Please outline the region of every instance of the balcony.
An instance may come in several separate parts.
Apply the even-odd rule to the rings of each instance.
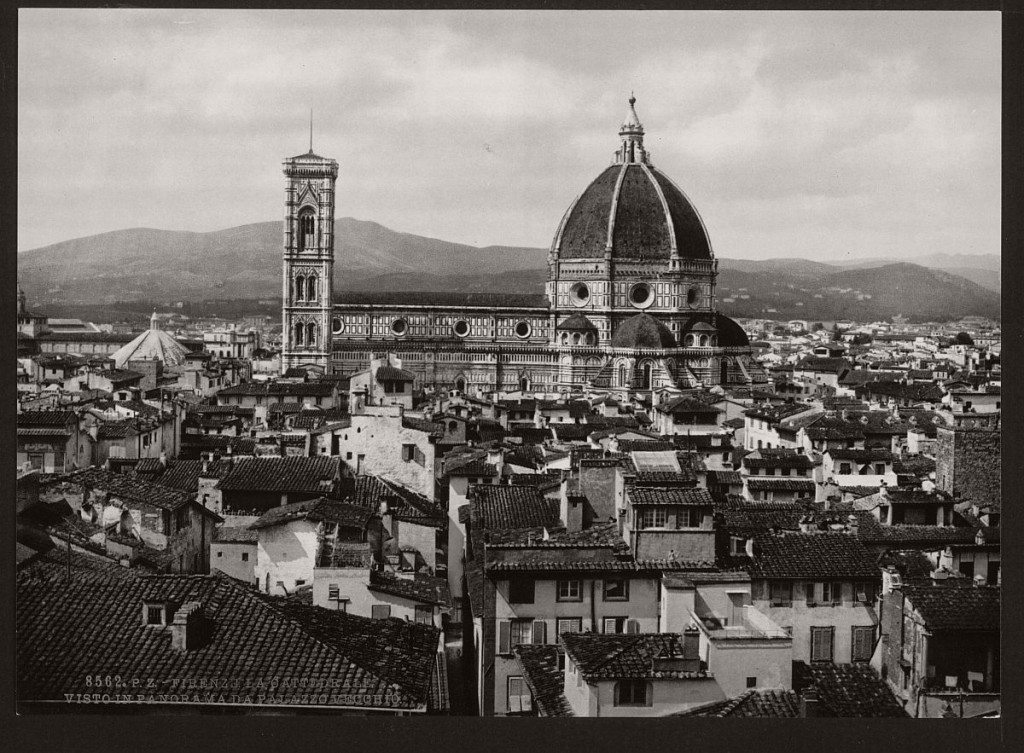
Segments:
[[[745,606],[736,610],[732,618],[712,614],[698,615],[690,613],[696,623],[709,640],[791,640],[791,636],[769,618],[752,606]]]

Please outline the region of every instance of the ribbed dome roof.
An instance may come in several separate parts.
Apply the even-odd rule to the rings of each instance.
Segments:
[[[166,332],[158,329],[153,328],[144,332],[117,351],[112,355],[116,368],[122,368],[130,360],[147,360],[158,359],[166,365],[178,365],[183,362],[188,351],[185,347]]]
[[[675,339],[671,331],[662,323],[649,314],[641,313],[632,317],[616,330],[611,339],[611,346],[615,348],[672,348],[676,347]]]
[[[619,132],[622,145],[616,155],[616,163],[602,172],[583,192],[564,215],[551,248],[562,259],[603,258],[607,249],[611,248],[613,259],[668,259],[676,250],[683,259],[712,259],[713,255],[706,229],[696,209],[679,188],[662,172],[650,164],[649,154],[643,146],[644,131],[633,109],[635,99],[631,98],[629,113]]]

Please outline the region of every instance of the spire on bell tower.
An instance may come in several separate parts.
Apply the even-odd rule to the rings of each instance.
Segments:
[[[309,154],[314,154],[313,149],[313,110],[314,109],[310,108],[310,127]]]
[[[649,157],[643,145],[644,128],[637,115],[634,107],[636,99],[632,92],[629,101],[629,110],[619,130],[619,134],[621,141],[620,149],[616,153],[616,163],[649,163]]]

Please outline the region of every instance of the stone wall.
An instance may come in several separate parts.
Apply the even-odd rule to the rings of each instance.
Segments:
[[[953,495],[958,502],[968,500],[982,503],[999,500],[1001,492],[1001,435],[998,428],[978,427],[962,427],[954,428],[938,427],[936,458],[936,484],[939,489]]]

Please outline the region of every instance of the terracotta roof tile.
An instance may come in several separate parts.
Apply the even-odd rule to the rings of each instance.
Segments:
[[[17,676],[21,700],[63,700],[65,693],[87,692],[82,679],[88,675],[146,677],[156,682],[156,694],[181,693],[173,681],[224,678],[240,681],[252,696],[272,694],[279,706],[309,705],[310,681],[332,688],[324,703],[318,694],[315,704],[407,709],[425,708],[437,652],[438,631],[432,627],[395,620],[373,620],[261,595],[222,576],[137,576],[129,571],[122,574],[76,573],[69,580],[58,563],[48,570],[33,567],[19,573],[17,627],[19,636]],[[180,604],[195,601],[213,627],[203,644],[186,652],[172,647],[167,628],[142,625],[141,608],[147,600]],[[200,704],[229,703],[231,692],[200,697]],[[274,692],[257,690],[256,682],[278,681]]]
[[[709,491],[704,488],[655,488],[635,487],[627,491],[630,503],[634,505],[660,505],[701,506],[712,507],[714,503]]]
[[[844,578],[881,579],[880,571],[875,559],[868,551],[858,537],[848,533],[804,533],[786,532],[778,535],[764,534],[755,537],[754,559],[751,569],[752,578]]]
[[[904,585],[901,592],[923,619],[929,631],[998,631],[1000,627],[1000,586],[977,586],[968,581],[952,587],[947,584],[939,586],[931,584]]]
[[[219,489],[226,491],[249,491],[318,492],[323,493],[331,491],[334,480],[340,473],[340,459],[336,457],[259,457],[235,461],[234,466],[219,482]]]
[[[603,679],[638,678],[652,678],[702,679],[711,675],[699,669],[699,657],[695,652],[692,657],[685,654],[682,636],[674,633],[652,634],[617,634],[567,633],[559,637],[568,655],[587,681]],[[678,669],[658,668],[656,660],[679,662]]]
[[[533,701],[539,716],[550,717],[570,717],[574,715],[564,693],[564,672],[558,668],[558,647],[554,645],[520,645],[515,648],[515,656],[532,695]]]
[[[556,526],[559,519],[559,505],[557,501],[545,499],[536,487],[528,486],[499,486],[479,485],[472,487],[470,494],[471,519],[482,529],[500,529],[527,528],[535,526]]]

